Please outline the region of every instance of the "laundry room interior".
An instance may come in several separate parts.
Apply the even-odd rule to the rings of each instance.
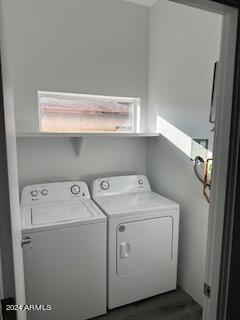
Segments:
[[[19,198],[25,186],[68,181],[85,181],[91,191],[93,180],[112,177],[134,175],[147,177],[153,191],[175,202],[180,205],[177,280],[177,285],[191,297],[196,303],[203,307],[206,257],[209,214],[209,204],[203,192],[203,185],[194,173],[194,157],[200,154],[205,160],[212,157],[214,141],[214,121],[209,121],[214,91],[214,71],[220,58],[222,27],[222,15],[166,0],[153,1],[96,0],[36,1],[24,0],[17,2],[10,0],[2,4],[2,36],[6,54],[4,62],[9,74],[9,86],[11,90],[15,113]],[[128,97],[139,101],[138,112],[133,114],[135,126],[128,131],[71,130],[62,132],[49,129],[41,132],[40,127],[40,95],[55,96],[62,95],[81,95],[124,98]],[[9,280],[10,293],[13,285]]]

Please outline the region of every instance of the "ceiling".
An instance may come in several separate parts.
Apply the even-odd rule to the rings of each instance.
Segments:
[[[158,3],[158,0],[125,0],[125,1],[134,3],[148,7],[152,7],[157,1]]]

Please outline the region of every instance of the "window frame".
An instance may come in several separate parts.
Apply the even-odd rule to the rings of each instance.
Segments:
[[[99,101],[103,100],[123,102],[133,103],[132,122],[132,131],[103,131],[105,130],[88,131],[84,130],[78,132],[80,133],[84,132],[85,133],[108,133],[112,134],[117,133],[140,133],[140,122],[141,102],[141,98],[131,97],[108,96],[102,95],[83,94],[73,93],[60,92],[50,91],[37,91],[38,99],[38,129],[40,133],[54,133],[54,131],[45,131],[41,129],[42,125],[41,120],[41,113],[40,100],[42,97],[47,98],[61,98],[61,96],[64,98],[78,98],[82,100],[90,100],[95,101],[93,100]],[[72,133],[72,131],[64,131],[64,133]],[[78,133],[75,130],[74,133]]]

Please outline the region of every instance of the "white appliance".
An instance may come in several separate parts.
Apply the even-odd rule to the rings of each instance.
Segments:
[[[92,189],[92,196],[94,200],[107,216],[108,220],[108,307],[110,309],[165,292],[176,289],[177,265],[179,220],[179,205],[176,203],[152,191],[148,179],[144,176],[123,176],[98,179],[93,182]]]
[[[106,313],[106,217],[91,199],[87,185],[83,182],[62,182],[28,186],[23,189],[21,202],[22,212],[22,241],[24,260],[26,295],[27,304],[34,305],[51,305],[51,311],[28,311],[28,320],[77,320],[88,319]]]

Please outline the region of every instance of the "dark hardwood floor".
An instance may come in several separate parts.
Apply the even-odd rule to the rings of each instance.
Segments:
[[[115,309],[110,311],[105,315],[95,318],[97,320],[202,320],[202,310],[200,306],[186,293],[182,289],[178,288],[177,290],[151,298],[134,303],[126,306]]]

